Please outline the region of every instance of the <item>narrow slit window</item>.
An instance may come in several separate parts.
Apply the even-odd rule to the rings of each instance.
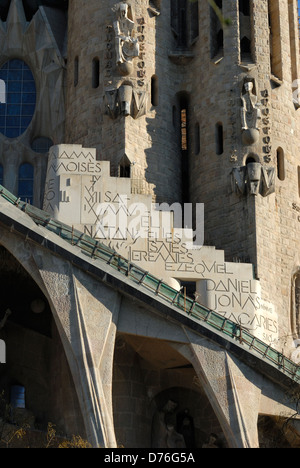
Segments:
[[[223,126],[220,122],[216,124],[215,131],[216,149],[216,154],[219,155],[223,154],[224,150],[224,145],[223,138],[224,140],[223,130]]]
[[[178,99],[178,114],[177,112],[178,123],[176,127],[178,130],[178,142],[180,151],[181,159],[181,197],[182,203],[190,203],[190,155],[190,151],[191,147],[189,139],[190,139],[189,110],[189,106],[190,98],[188,94],[184,92],[182,92],[177,95]],[[193,134],[193,129],[191,133]]]
[[[100,81],[100,63],[98,58],[94,58],[92,62],[92,87],[95,89],[99,87]]]
[[[171,3],[171,27],[175,37],[176,41],[176,46],[179,48],[186,48],[188,44],[187,18],[187,0],[171,0],[170,5]]]
[[[285,159],[284,152],[282,148],[278,148],[277,151],[277,174],[278,178],[280,181],[284,181],[285,179]]]
[[[299,29],[298,22],[297,12],[294,0],[288,0],[288,5],[289,27],[290,46],[291,68],[291,76],[293,97],[293,101],[296,108],[299,108],[300,105],[298,91],[298,80],[297,82],[298,74],[298,66],[297,41],[299,40],[298,27]]]
[[[252,26],[251,9],[250,0],[239,0],[239,14],[240,36],[240,58],[242,62],[253,62],[252,51],[252,37],[253,35],[252,30]]]
[[[268,0],[269,27],[270,35],[270,58],[271,74],[280,80],[282,80],[283,76],[282,71],[282,51],[281,44],[280,23],[279,0]]]
[[[211,59],[219,55],[223,55],[224,43],[224,38],[223,27],[216,11],[211,5],[210,10],[210,24],[211,32],[210,36],[211,42]],[[222,0],[217,0],[215,3],[221,14],[222,12],[223,4]]]
[[[159,99],[158,90],[158,79],[156,75],[153,75],[151,79],[151,104],[154,106],[158,106]]]
[[[193,44],[198,37],[199,35],[199,2],[200,1],[196,0],[192,2],[190,2],[190,39]]]
[[[187,151],[188,147],[187,146],[187,111],[186,109],[182,109],[181,112],[181,150],[186,151]]]

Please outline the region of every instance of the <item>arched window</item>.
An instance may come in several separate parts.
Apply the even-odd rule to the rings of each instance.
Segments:
[[[151,103],[153,106],[157,106],[159,101],[158,81],[158,79],[156,75],[153,75],[151,78]]]
[[[222,123],[218,122],[215,127],[215,136],[216,150],[216,154],[219,155],[223,154],[224,150],[224,146],[223,137],[224,139],[223,132],[223,127]]]
[[[92,87],[95,89],[99,87],[100,79],[100,63],[98,58],[94,58],[92,62]]]
[[[278,178],[280,181],[284,181],[285,179],[285,161],[284,152],[282,148],[280,146],[277,150],[277,174]]]
[[[34,176],[34,168],[30,163],[25,163],[20,165],[19,169],[18,180],[18,196],[21,200],[33,205],[33,198]]]

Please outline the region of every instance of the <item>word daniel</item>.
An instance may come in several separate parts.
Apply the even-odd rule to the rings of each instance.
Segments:
[[[124,239],[130,238],[133,240],[154,238],[159,239],[168,239],[171,234],[173,238],[182,239],[182,235],[186,239],[188,248],[202,248],[204,240],[204,204],[196,204],[195,223],[196,229],[193,230],[193,203],[185,203],[182,209],[181,203],[174,203],[170,205],[166,203],[157,204],[151,204],[151,210],[144,204],[139,202],[128,204],[128,197],[125,195],[118,195],[118,197],[110,202],[99,203],[96,210],[98,222],[96,226],[97,238],[110,239]]]

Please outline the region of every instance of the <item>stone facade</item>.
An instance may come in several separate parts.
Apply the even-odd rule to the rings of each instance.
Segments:
[[[218,17],[207,1],[89,0],[70,0],[67,14],[57,3],[33,7],[19,0],[11,0],[7,16],[0,10],[1,67],[11,60],[23,60],[33,73],[36,90],[35,112],[31,120],[16,139],[0,133],[2,185],[19,197],[18,172],[21,163],[30,164],[34,169],[32,202],[57,220],[111,248],[178,291],[188,291],[199,303],[232,321],[299,364],[300,322],[300,260],[299,255],[300,187],[298,65],[299,50],[297,1],[293,0],[216,1],[222,15]],[[166,447],[182,443],[182,421],[193,425],[193,446],[252,447],[277,445],[275,417],[287,418],[293,414],[293,404],[285,402],[281,383],[275,385],[271,374],[252,364],[258,356],[244,357],[242,338],[237,353],[231,341],[226,346],[218,334],[207,335],[180,316],[170,320],[155,297],[141,298],[139,286],[132,290],[106,267],[88,261],[76,246],[66,247],[63,240],[31,221],[26,214],[0,200],[0,240],[4,272],[12,268],[18,278],[19,264],[25,269],[32,301],[36,283],[47,305],[48,329],[52,332],[43,336],[43,324],[23,323],[20,315],[11,316],[0,335],[9,348],[23,334],[29,353],[21,358],[17,349],[10,358],[8,371],[0,371],[0,383],[6,391],[14,380],[22,381],[29,391],[29,406],[43,424],[48,416],[67,433],[79,433],[95,446],[154,447],[158,440]],[[165,441],[158,437],[154,422],[161,418],[173,420]],[[41,347],[41,359],[23,376],[27,360]],[[195,208],[188,224],[176,210],[184,205]],[[291,434],[298,429],[296,420],[281,445],[298,446]],[[41,137],[51,143],[51,149],[37,151],[34,141]],[[9,105],[0,93],[0,110],[9,116]],[[33,398],[40,388],[48,403]],[[208,441],[210,433],[216,434],[217,441]],[[8,289],[9,283],[5,273],[2,278]],[[50,377],[51,387],[44,383]]]

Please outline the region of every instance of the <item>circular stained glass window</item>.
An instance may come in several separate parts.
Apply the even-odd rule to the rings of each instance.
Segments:
[[[35,111],[36,97],[36,88],[33,75],[26,63],[21,60],[16,59],[6,62],[0,70],[0,132],[10,138],[16,138],[25,132],[29,125],[33,117]]]

